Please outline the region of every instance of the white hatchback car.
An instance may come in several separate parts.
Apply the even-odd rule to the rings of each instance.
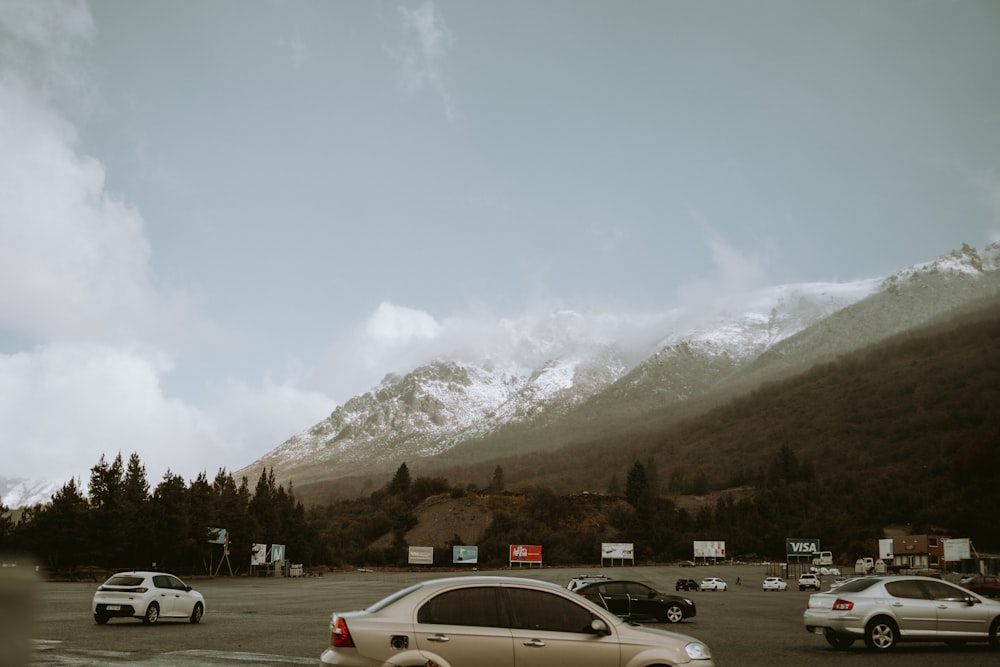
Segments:
[[[158,572],[133,571],[114,574],[95,593],[92,606],[95,621],[99,624],[104,624],[114,617],[139,618],[146,624],[154,624],[161,618],[182,618],[198,624],[206,611],[204,597],[174,575]]]
[[[702,591],[716,591],[720,590],[725,591],[727,590],[727,584],[723,579],[715,577],[702,578],[699,588]]]
[[[768,577],[763,581],[762,588],[765,591],[786,591],[788,587],[787,581],[779,577]]]

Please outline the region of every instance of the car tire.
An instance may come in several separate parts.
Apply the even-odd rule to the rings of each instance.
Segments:
[[[684,617],[683,609],[678,604],[671,604],[666,609],[663,621],[671,623],[678,623],[682,621]]]
[[[867,624],[864,637],[865,643],[870,650],[887,651],[894,648],[898,634],[898,628],[892,620],[886,617],[876,617]]]
[[[850,636],[838,634],[828,627],[824,633],[826,641],[834,648],[838,650],[845,650],[851,647],[856,640]]]
[[[195,604],[191,615],[189,619],[191,624],[197,624],[201,621],[204,611],[203,606],[200,602]]]
[[[147,608],[142,618],[142,623],[149,625],[155,624],[159,617],[159,608],[157,603],[153,601]]]
[[[109,619],[109,617],[105,615],[101,614],[94,614],[95,623],[103,625],[107,623]]]
[[[993,620],[989,630],[988,637],[989,645],[996,650],[1000,650],[1000,616],[999,616]]]

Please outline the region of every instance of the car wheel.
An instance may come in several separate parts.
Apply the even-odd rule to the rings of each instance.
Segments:
[[[1000,649],[1000,617],[996,617],[990,626],[988,640],[990,646],[994,649]]]
[[[200,602],[195,604],[192,613],[190,617],[190,623],[195,624],[199,623],[202,618],[204,610],[203,611],[203,606]]]
[[[109,617],[105,615],[101,614],[94,614],[94,618],[97,623],[102,625],[108,623]]]
[[[827,628],[824,634],[826,641],[834,648],[840,650],[845,650],[852,646],[855,640],[847,635],[841,635],[836,633],[831,629]]]
[[[670,623],[677,623],[683,620],[684,614],[680,606],[675,604],[672,604],[667,607],[664,620]]]
[[[867,647],[872,650],[887,651],[895,646],[898,631],[894,623],[889,619],[885,617],[878,617],[869,622],[865,629],[865,642]]]
[[[159,615],[159,608],[157,603],[153,602],[148,607],[142,619],[143,623],[151,625],[157,622]]]

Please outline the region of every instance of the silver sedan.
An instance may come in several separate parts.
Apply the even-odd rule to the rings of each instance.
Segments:
[[[891,649],[900,641],[942,641],[950,645],[958,645],[972,641],[987,641],[994,648],[1000,648],[1000,603],[983,597],[944,581],[920,576],[860,577],[846,583],[835,590],[811,595],[803,618],[806,631],[824,636],[830,645],[844,650],[862,638],[869,649],[883,651]]]
[[[616,615],[557,585],[529,579],[508,577],[465,576],[428,581],[408,587],[361,611],[333,613],[330,624],[331,644],[320,656],[320,664],[359,667],[380,667],[384,665],[418,665],[502,667],[566,664],[578,667],[605,667],[631,665],[687,665],[707,667],[714,665],[709,649],[702,642],[685,635],[623,622]]]

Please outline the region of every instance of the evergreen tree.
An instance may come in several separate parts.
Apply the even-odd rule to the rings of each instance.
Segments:
[[[411,482],[411,475],[405,462],[400,465],[391,481],[386,489],[389,494],[395,496],[400,496],[404,495],[410,490]]]
[[[487,491],[495,493],[503,492],[505,489],[504,469],[498,464],[495,469],[491,480],[487,488]]]

